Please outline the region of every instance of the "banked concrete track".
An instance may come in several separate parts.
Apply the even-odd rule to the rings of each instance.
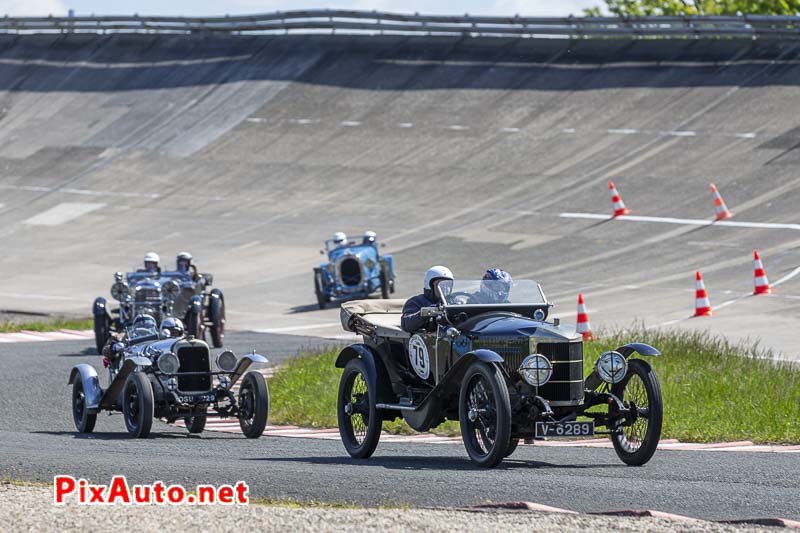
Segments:
[[[606,181],[612,178],[635,215],[686,219],[712,218],[709,182],[716,182],[738,222],[798,223],[800,140],[797,114],[800,46],[791,42],[709,41],[579,41],[357,36],[298,36],[6,35],[0,41],[0,308],[87,312],[94,296],[107,293],[114,271],[131,267],[151,248],[167,259],[179,249],[190,249],[227,294],[229,327],[335,335],[338,311],[315,311],[311,274],[322,238],[339,229],[352,233],[374,228],[396,256],[399,297],[418,291],[422,272],[431,264],[446,263],[460,277],[477,276],[488,266],[502,266],[517,276],[539,279],[557,305],[555,313],[573,321],[576,292],[585,293],[594,326],[673,323],[677,327],[708,328],[735,338],[752,337],[797,359],[794,335],[800,311],[799,232],[792,228],[733,227],[566,218],[563,213],[611,213]],[[711,319],[683,320],[692,313],[695,268],[703,271],[713,305],[729,302]],[[742,297],[752,291],[752,248],[760,249],[772,282],[783,279],[774,296]]]

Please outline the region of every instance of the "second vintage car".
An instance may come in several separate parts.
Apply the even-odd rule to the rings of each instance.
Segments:
[[[214,348],[223,347],[226,320],[224,296],[219,288],[211,289],[213,274],[169,271],[159,273],[144,272],[114,273],[114,282],[110,289],[111,297],[119,302],[119,308],[112,309],[104,297],[97,297],[93,304],[94,330],[97,350],[101,352],[112,333],[122,331],[140,314],[150,315],[159,322],[167,317],[176,317],[183,321],[188,332],[199,339],[203,339],[207,331]]]
[[[111,346],[108,359],[104,362],[108,370],[108,386],[103,389],[97,372],[93,366],[85,363],[76,365],[71,370],[68,382],[72,387],[72,411],[75,427],[81,433],[92,433],[98,413],[102,411],[122,412],[127,431],[133,437],[146,437],[150,432],[154,418],[162,418],[171,423],[181,418],[190,433],[200,433],[204,430],[207,417],[237,418],[245,437],[258,439],[266,426],[269,409],[269,395],[266,380],[261,373],[248,370],[253,363],[267,364],[267,359],[255,352],[238,357],[230,350],[222,351],[213,358],[208,345],[203,341],[185,333],[180,319],[166,318],[158,328],[153,317],[140,314],[127,328],[122,340]],[[238,383],[238,393],[233,393]]]
[[[438,284],[441,306],[423,308],[423,315],[431,320],[427,329],[411,334],[400,329],[403,300],[366,300],[343,303],[340,315],[344,329],[361,334],[364,342],[344,347],[335,363],[342,370],[337,407],[340,436],[348,453],[355,458],[368,458],[379,442],[383,420],[403,419],[416,431],[426,431],[447,420],[459,420],[464,447],[474,464],[493,468],[514,451],[521,439],[608,435],[619,458],[628,465],[643,465],[651,459],[660,440],[663,412],[661,392],[655,372],[646,361],[632,356],[658,356],[660,352],[645,343],[631,343],[601,354],[585,376],[582,336],[572,326],[562,325],[559,320],[545,321],[550,307],[538,283],[526,280],[509,283],[495,280],[459,281],[444,280]],[[496,301],[486,300],[485,294],[503,295]],[[509,286],[485,287],[502,283]]]

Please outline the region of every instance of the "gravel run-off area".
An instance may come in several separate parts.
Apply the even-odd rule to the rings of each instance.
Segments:
[[[695,532],[762,531],[775,529],[731,525],[702,521],[672,521],[655,518],[635,518],[527,511],[483,511],[428,509],[353,508],[278,506],[254,504],[243,506],[87,506],[74,503],[58,506],[53,503],[52,488],[4,483],[0,485],[0,531],[14,532],[111,530],[118,531],[198,531],[212,528],[218,531],[246,531],[256,526],[261,531],[352,531],[355,527],[360,531],[510,531],[522,529],[539,531],[648,532]]]

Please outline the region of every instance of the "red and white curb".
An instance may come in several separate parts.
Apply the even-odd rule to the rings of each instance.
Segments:
[[[750,441],[745,441],[714,443],[684,443],[674,439],[664,439],[659,444],[658,449],[672,451],[713,451],[791,453],[800,453],[800,445],[757,445]],[[282,426],[268,425],[262,435],[267,436],[316,439],[321,440],[340,440],[338,428],[304,428],[290,425]],[[418,433],[407,435],[392,434],[383,432],[381,436],[381,442],[394,443],[447,444],[461,444],[461,437],[452,437],[437,435],[430,433]],[[614,448],[608,437],[596,439],[568,440],[544,440],[529,444],[520,443],[520,446]],[[234,418],[224,419],[208,417],[205,430],[229,433],[241,433],[239,422]],[[274,374],[276,367],[258,370],[267,378],[271,378]],[[176,426],[185,427],[184,421],[180,420],[175,422]],[[238,389],[238,384],[232,389],[235,393]]]
[[[84,340],[88,338],[94,338],[94,334],[93,330],[80,330],[60,329],[62,330],[41,332],[37,331],[23,330],[19,332],[9,333],[0,333],[0,343],[15,343],[32,342],[55,341],[78,340]]]
[[[682,515],[647,509],[627,509],[625,510],[618,510],[582,513],[587,515],[604,516],[635,517],[648,517],[680,522],[712,522],[726,524],[755,525],[800,529],[800,522],[781,518],[761,518],[737,520],[708,521]],[[473,511],[533,511],[547,513],[580,514],[575,511],[526,501],[482,504],[460,508],[460,510]]]

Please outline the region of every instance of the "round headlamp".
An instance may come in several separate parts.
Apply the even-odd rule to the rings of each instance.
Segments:
[[[617,351],[609,351],[602,353],[595,365],[595,370],[602,381],[611,384],[619,383],[623,379],[627,373],[628,363],[625,357]]]
[[[157,363],[158,367],[160,371],[166,374],[174,374],[178,372],[180,364],[178,357],[174,354],[170,352],[165,352],[158,358]]]
[[[520,376],[530,385],[536,387],[543,386],[551,379],[553,370],[551,362],[544,356],[540,354],[531,354],[524,359],[519,369]]]
[[[168,390],[173,392],[178,390],[178,382],[176,378],[172,377],[167,380],[166,385]]]
[[[219,387],[223,389],[227,389],[230,388],[231,384],[231,380],[229,376],[225,375],[221,375],[218,377]]]
[[[118,281],[113,284],[110,290],[110,293],[113,298],[119,301],[123,301],[127,299],[130,293],[128,284],[123,281]]]
[[[543,321],[546,317],[545,312],[541,309],[536,309],[533,314],[533,318],[538,321]]]
[[[179,296],[180,292],[180,286],[175,280],[171,280],[164,283],[162,288],[167,298],[171,300],[175,300]]]
[[[233,352],[229,350],[225,350],[216,356],[216,364],[219,369],[226,372],[231,372],[235,369],[237,362],[237,358]]]

